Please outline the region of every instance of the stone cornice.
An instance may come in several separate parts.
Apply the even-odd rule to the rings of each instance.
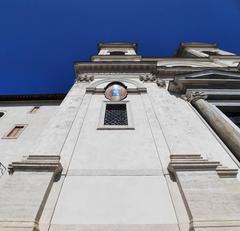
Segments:
[[[103,48],[132,48],[136,50],[137,50],[137,43],[98,43],[98,48],[99,50]]]
[[[171,92],[173,92],[185,94],[187,90],[191,89],[192,90],[198,91],[198,89],[240,89],[240,72],[238,71],[227,71],[212,69],[208,69],[199,72],[195,72],[182,74],[179,74],[175,76],[173,81],[170,82],[168,89]]]
[[[66,95],[67,94],[33,94],[29,95],[0,95],[0,101],[20,101],[20,100],[24,101],[41,100],[63,100]]]
[[[156,69],[156,62],[78,62],[74,64],[76,74],[86,73],[91,72],[91,73],[106,72],[150,72]]]
[[[111,62],[115,61],[113,62],[120,61],[141,61],[141,56],[137,55],[124,55],[120,56],[119,54],[119,56],[107,55],[96,55],[91,57],[91,61],[96,62]]]

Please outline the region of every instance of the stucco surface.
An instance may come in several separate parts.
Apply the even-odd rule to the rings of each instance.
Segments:
[[[175,224],[177,223],[165,180],[163,176],[91,176],[68,176],[65,181],[56,209],[52,222],[52,224],[108,224]],[[69,213],[69,217],[65,215]]]

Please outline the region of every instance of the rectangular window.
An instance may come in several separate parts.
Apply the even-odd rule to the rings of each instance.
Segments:
[[[16,139],[22,132],[27,125],[14,125],[16,126],[12,129],[11,130],[8,134],[3,137],[3,138],[10,139]]]
[[[97,129],[100,130],[122,130],[120,129],[130,130],[134,129],[132,120],[130,104],[128,101],[114,102],[108,101],[104,101],[102,107],[100,115],[99,124]]]
[[[30,113],[36,113],[39,109],[41,107],[38,106],[36,106],[32,108],[29,112]]]
[[[126,104],[107,104],[106,107],[104,121],[104,125],[128,125],[128,121],[127,114]]]

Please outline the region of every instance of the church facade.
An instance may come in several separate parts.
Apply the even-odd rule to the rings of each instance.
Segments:
[[[66,95],[42,95],[0,96],[0,230],[7,231],[166,231],[240,231],[240,178],[238,173],[240,161],[240,56],[220,49],[216,44],[198,43],[182,43],[172,58],[142,57],[137,50],[137,43],[99,43],[98,54],[91,57],[90,61],[73,63],[77,79]]]

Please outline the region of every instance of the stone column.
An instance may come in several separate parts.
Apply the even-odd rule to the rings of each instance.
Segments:
[[[188,99],[192,104],[199,112],[210,125],[218,135],[234,154],[238,159],[239,161],[240,159],[240,133],[226,120],[224,118],[218,111],[215,107],[206,101],[207,96],[203,94],[200,92],[192,92],[186,96]]]

